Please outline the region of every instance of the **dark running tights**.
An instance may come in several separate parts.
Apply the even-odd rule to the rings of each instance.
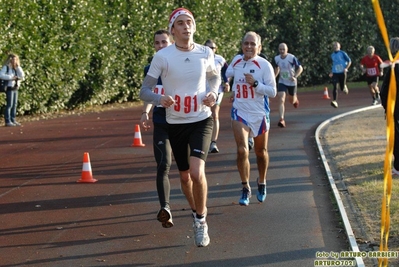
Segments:
[[[337,90],[337,84],[339,84],[341,91],[343,90],[346,83],[346,77],[347,77],[346,73],[333,73],[332,81],[333,87],[333,100],[337,100],[338,93]]]
[[[172,152],[169,140],[167,129],[167,124],[158,124],[154,123],[153,146],[154,152],[154,156],[156,160],[157,164],[157,169],[156,184],[158,195],[159,200],[161,207],[165,207],[169,208],[170,195],[170,191],[169,172],[172,160]]]

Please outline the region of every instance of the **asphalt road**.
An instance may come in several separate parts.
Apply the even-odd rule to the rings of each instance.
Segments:
[[[277,99],[271,99],[271,127],[269,141],[270,164],[268,174],[267,198],[265,203],[259,204],[254,195],[248,207],[238,206],[241,186],[236,164],[235,144],[230,126],[230,102],[225,98],[221,108],[221,129],[218,144],[220,154],[209,154],[206,170],[209,188],[208,207],[208,222],[211,242],[208,247],[198,248],[194,245],[190,210],[180,190],[177,169],[174,163],[170,174],[172,211],[175,227],[163,229],[155,217],[159,207],[155,184],[155,163],[152,150],[152,130],[140,133],[145,147],[132,147],[134,136],[134,126],[139,122],[141,111],[139,107],[67,116],[46,120],[24,122],[22,127],[0,127],[0,149],[1,153],[0,176],[0,266],[38,266],[42,267],[73,266],[288,266],[304,267],[314,266],[317,252],[345,251],[349,249],[336,208],[333,204],[329,186],[325,171],[319,157],[314,139],[315,130],[321,122],[341,113],[371,105],[371,99],[367,88],[349,90],[349,95],[339,94],[339,109],[331,108],[329,100],[323,99],[323,91],[299,93],[300,105],[297,110],[287,103],[286,116],[287,129],[277,127],[278,118]],[[76,182],[81,178],[83,153],[89,152],[93,177],[99,182],[84,184]],[[257,173],[254,153],[251,151],[251,186],[255,188]]]

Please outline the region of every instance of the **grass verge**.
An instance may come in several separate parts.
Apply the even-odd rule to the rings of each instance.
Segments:
[[[363,243],[367,246],[361,246],[373,250],[379,250],[381,221],[381,205],[383,197],[384,181],[384,167],[386,143],[386,122],[384,119],[384,112],[382,108],[379,108],[351,115],[332,122],[323,130],[322,143],[330,160],[329,164],[334,166],[333,179],[342,179],[346,186],[355,211],[351,215],[356,215],[356,220],[361,223],[365,236],[359,237],[362,233],[355,233],[359,243]],[[390,226],[389,251],[399,251],[399,177],[395,176],[392,181],[392,193],[390,207]],[[399,259],[391,259],[389,266],[399,266]]]

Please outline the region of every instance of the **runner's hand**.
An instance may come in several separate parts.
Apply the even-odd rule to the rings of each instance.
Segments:
[[[161,98],[160,103],[164,108],[168,108],[173,105],[175,104],[175,102],[173,98],[171,96],[167,95],[163,95]]]
[[[143,112],[141,116],[140,123],[140,124],[145,131],[146,131],[151,128],[151,127],[148,114],[147,112]]]
[[[207,94],[203,100],[203,104],[209,107],[211,107],[215,105],[217,99],[216,98],[216,94],[214,92],[211,92],[207,93]]]
[[[245,78],[246,82],[250,84],[251,85],[253,85],[255,81],[254,77],[253,76],[253,75],[246,73],[244,73]]]
[[[226,93],[230,91],[230,85],[227,81],[224,85],[224,92],[226,92]]]

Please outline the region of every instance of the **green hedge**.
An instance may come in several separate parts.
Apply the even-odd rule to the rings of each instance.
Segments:
[[[152,44],[153,32],[162,28],[167,28],[169,14],[177,7],[183,6],[191,10],[196,18],[197,30],[194,41],[201,43],[210,38],[215,40],[219,48],[217,52],[230,61],[240,48],[240,41],[245,31],[254,30],[263,37],[263,51],[271,60],[277,53],[277,47],[280,42],[287,42],[290,52],[297,56],[303,65],[305,70],[299,81],[301,86],[327,83],[331,65],[330,58],[332,42],[337,40],[353,60],[353,66],[349,73],[349,80],[356,80],[360,79],[359,60],[365,54],[367,45],[374,45],[377,53],[386,59],[386,52],[376,23],[371,1],[317,0],[302,1],[282,0],[255,0],[251,1],[237,0],[224,1],[218,0],[190,1],[176,1],[94,0],[90,1],[78,0],[38,0],[9,2],[0,0],[0,47],[4,60],[8,52],[12,51],[20,55],[21,63],[27,77],[21,89],[18,110],[19,114],[35,114],[56,112],[60,110],[81,109],[90,106],[118,102],[137,101],[139,91],[143,77],[143,67],[147,64],[148,58],[154,53]],[[385,0],[381,2],[389,33],[398,32],[398,27],[394,21],[396,10],[395,2]],[[4,95],[0,95],[0,101],[4,101]]]

